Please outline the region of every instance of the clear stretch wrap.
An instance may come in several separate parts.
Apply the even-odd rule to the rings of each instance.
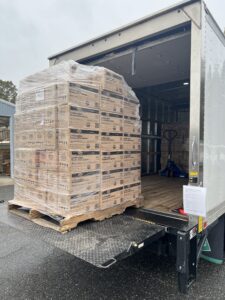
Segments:
[[[18,98],[16,103],[15,132],[15,200],[24,206],[39,210],[47,214],[53,214],[63,216],[79,215],[116,206],[128,202],[137,203],[140,197],[140,152],[141,142],[140,138],[141,126],[139,115],[139,102],[132,90],[121,76],[105,68],[81,65],[72,61],[66,61],[21,80]]]

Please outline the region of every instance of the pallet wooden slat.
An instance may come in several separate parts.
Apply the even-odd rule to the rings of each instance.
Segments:
[[[69,231],[77,227],[78,224],[88,220],[101,221],[105,219],[109,218],[115,215],[121,214],[129,207],[141,207],[141,199],[137,199],[139,200],[125,202],[125,203],[112,207],[99,211],[94,211],[81,215],[76,215],[78,216],[73,215],[65,217],[61,217],[48,214],[42,211],[24,206],[21,201],[11,200],[8,203],[8,210],[12,213],[16,215],[32,221],[33,222],[44,227],[50,228],[62,233]]]

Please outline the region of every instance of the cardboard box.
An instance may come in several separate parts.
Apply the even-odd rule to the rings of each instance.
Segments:
[[[58,146],[60,150],[64,150],[69,149],[79,151],[84,151],[88,150],[89,151],[96,151],[100,149],[100,136],[98,131],[85,130],[69,129],[59,129],[58,132]]]
[[[124,151],[140,151],[141,149],[141,139],[139,135],[124,134],[124,141],[123,145]]]
[[[57,150],[58,146],[57,136],[56,129],[47,129],[45,130],[44,131],[44,140],[41,148],[40,149]]]
[[[58,128],[70,128],[84,130],[99,130],[100,122],[100,118],[99,111],[97,110],[81,108],[65,105],[62,105],[58,106]]]
[[[97,72],[91,72],[88,74],[87,75],[87,79],[93,81],[93,83],[100,83],[102,90],[105,90],[113,92],[117,94],[121,94],[122,95],[124,91],[124,80],[122,76],[110,70],[109,70],[102,68],[97,68],[99,69],[95,71]]]
[[[45,130],[47,128],[51,128],[55,129],[57,127],[58,111],[58,110],[56,106],[52,106],[45,108],[43,113],[43,110],[39,112],[38,111],[37,122],[37,126],[43,128],[44,126]]]
[[[136,168],[124,169],[124,185],[127,185],[135,183],[140,182],[141,178],[140,169],[139,167],[134,167]]]
[[[57,177],[52,181],[49,184],[48,179],[48,173],[49,171],[45,169],[38,169],[37,172],[37,187],[41,189],[48,190],[57,190]],[[55,174],[57,175],[56,171]]]
[[[68,83],[62,83],[58,84],[49,84],[49,86],[43,87],[43,83],[38,87],[30,89],[32,90],[30,91],[24,91],[19,95],[17,100],[16,107],[17,113],[24,113],[32,111],[36,109],[38,109],[50,106],[57,106],[58,104],[67,103],[68,87]],[[32,78],[34,79],[30,79],[31,81],[36,79]],[[45,84],[46,86],[46,81]]]
[[[56,128],[58,115],[57,108],[56,106],[46,106],[48,107],[43,107],[31,110],[29,113],[24,113],[19,115],[15,115],[15,123],[16,131],[21,131],[33,129],[37,130],[54,129]]]
[[[108,190],[101,192],[101,209],[105,209],[116,206],[124,202],[124,198],[123,187],[119,187],[117,188]]]
[[[58,191],[60,192],[64,192],[76,194],[95,192],[99,191],[100,187],[101,180],[100,173],[99,171],[96,171],[92,172],[88,172],[84,173],[72,174],[70,172],[66,173],[59,172],[58,175]]]
[[[124,123],[123,127],[124,129],[124,133],[140,135],[141,133],[141,121],[134,118],[125,116],[124,119]]]
[[[58,163],[59,171],[68,171],[72,173],[80,173],[94,171],[100,170],[101,160],[100,152],[98,151],[70,151],[64,150],[66,151],[59,151]]]
[[[19,184],[29,187],[37,187],[38,185],[38,173],[37,168],[33,168],[33,169],[27,166],[27,167],[22,168],[15,166],[14,169],[14,174],[15,182],[17,182]]]
[[[74,216],[75,215],[81,215],[91,211],[95,211],[100,209],[100,193],[98,192],[93,193],[77,194],[64,194],[52,192],[47,192],[47,196],[46,205],[52,209],[58,212],[61,212],[62,215],[67,212]]]
[[[47,193],[46,191],[37,189],[33,187],[31,188],[27,186],[22,185],[15,183],[14,190],[14,197],[18,200],[20,200],[24,202],[22,203],[27,202],[29,205],[30,201],[33,205],[43,205],[43,207],[46,205]],[[28,207],[29,209],[29,206]]]
[[[98,192],[95,193],[78,195],[73,195],[71,200],[71,204],[70,213],[72,213],[74,215],[82,215],[91,212],[96,211],[100,209],[100,193]],[[60,207],[60,202],[59,205]]]
[[[101,150],[105,152],[108,151],[108,152],[113,151],[119,151],[123,150],[124,145],[123,144],[123,134],[111,133],[105,133],[105,132],[101,134]]]
[[[53,170],[55,171],[58,170],[58,151],[46,150],[40,150],[39,152],[38,150],[39,156],[39,163],[38,165],[40,169]]]
[[[83,84],[83,85],[75,83],[69,83],[69,90],[68,103],[76,107],[87,108],[96,109],[98,110],[100,106],[100,90],[95,86],[97,85],[87,85]]]
[[[101,185],[101,189],[102,191],[111,189],[122,186],[124,181],[124,178],[123,169],[118,169],[116,170],[106,171],[102,172]]]
[[[15,141],[15,147],[16,149],[21,148],[26,148],[30,149],[43,150],[47,149],[51,150],[55,150],[57,145],[57,141],[56,130],[54,129],[48,129],[40,130],[33,129],[29,130],[26,130],[19,132],[14,135]]]
[[[121,115],[108,113],[102,112],[101,115],[101,127],[104,128],[104,132],[109,132],[111,133],[116,132],[118,133],[123,132],[123,118]]]
[[[103,91],[101,95],[101,111],[106,112],[118,114],[123,114],[123,97],[120,95],[107,91]]]
[[[14,152],[14,161],[15,165],[21,168],[29,167],[31,168],[35,168],[39,166],[39,160],[40,158],[39,151],[34,149],[30,149],[16,148]]]
[[[124,160],[123,158],[124,164],[123,163],[124,167],[124,168],[128,169],[129,168],[139,167],[140,169],[141,163],[141,153],[136,151],[134,152],[125,152],[124,155]]]
[[[136,184],[132,184],[130,185],[124,186],[124,202],[131,201],[135,201],[135,200],[140,198],[141,196],[141,184],[139,183],[134,183]]]
[[[105,90],[111,91],[119,94],[123,94],[124,86],[124,82],[123,77],[109,70],[104,69],[103,72],[103,77],[101,78],[102,84],[102,89]]]
[[[124,99],[124,116],[128,116],[133,117],[139,119],[139,104],[138,104],[134,101],[130,99]]]
[[[124,162],[124,153],[120,151],[116,152],[102,152],[101,157],[101,167],[102,171],[107,171],[112,170],[119,169],[123,168]]]

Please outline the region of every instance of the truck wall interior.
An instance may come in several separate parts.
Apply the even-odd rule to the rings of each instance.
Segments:
[[[182,206],[182,186],[187,183],[188,178],[167,177],[159,175],[160,171],[166,167],[168,156],[168,143],[164,136],[166,130],[171,130],[175,131],[177,136],[172,143],[172,158],[179,168],[188,173],[189,116],[190,96],[190,69],[191,47],[191,37],[190,26],[186,24],[184,26],[173,30],[173,34],[164,34],[157,39],[157,37],[152,41],[134,46],[122,52],[116,52],[90,63],[103,66],[113,70],[118,73],[122,74],[128,83],[135,91],[140,101],[140,110],[142,122],[142,190],[145,200],[145,207],[152,210],[161,211],[172,214],[176,214],[176,210]]]

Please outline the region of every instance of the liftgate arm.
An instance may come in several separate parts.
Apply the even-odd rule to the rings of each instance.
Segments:
[[[181,293],[187,293],[188,289],[188,288],[192,282],[196,280],[197,264],[197,235],[196,235],[190,239],[190,231],[184,232],[177,231],[177,256],[176,267],[178,274],[178,286]]]
[[[178,285],[180,292],[187,294],[188,288],[193,281],[195,281],[196,277],[198,261],[199,261],[203,246],[211,231],[214,227],[215,228],[217,224],[218,226],[219,220],[217,220],[209,226],[204,231],[199,234],[193,234],[193,232],[197,232],[197,228],[193,228],[188,231],[177,231],[177,256],[176,267],[178,274]],[[223,247],[223,239],[221,237],[222,243]],[[224,224],[223,227],[224,229]],[[224,235],[224,230],[223,233]]]

